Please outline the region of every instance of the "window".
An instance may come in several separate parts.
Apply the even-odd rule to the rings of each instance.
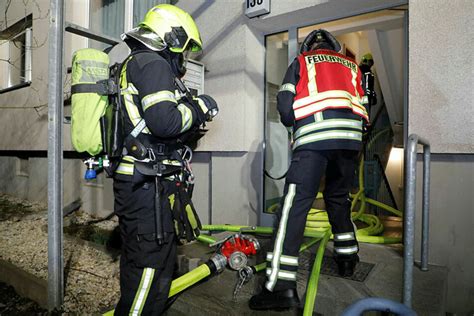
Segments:
[[[265,127],[265,171],[274,178],[278,178],[285,174],[288,169],[289,163],[289,137],[288,130],[281,124],[277,108],[276,97],[288,66],[288,32],[284,32],[267,36],[265,40],[266,50],[265,81],[266,81],[265,110],[266,114]],[[265,176],[265,191],[264,212],[273,213],[283,193],[285,179],[275,180]]]
[[[0,32],[0,90],[3,90],[23,86],[31,82],[31,56],[32,34],[32,17],[30,14],[29,16]]]
[[[119,39],[121,35],[124,31],[125,1],[126,0],[98,0],[90,2],[90,12],[89,16],[90,20],[90,29],[94,32]],[[98,49],[103,49],[109,45],[94,41],[90,41],[90,47]]]
[[[170,1],[162,0],[95,0],[90,2],[89,27],[93,32],[106,35],[114,38],[119,39],[121,34],[137,26],[144,18],[149,9],[159,4],[166,3]],[[104,49],[109,45],[93,41],[91,41],[90,47],[98,49]]]
[[[159,0],[137,0],[133,1],[133,27],[137,26],[144,18],[146,14],[150,9],[159,4],[166,3],[167,3],[167,1]]]

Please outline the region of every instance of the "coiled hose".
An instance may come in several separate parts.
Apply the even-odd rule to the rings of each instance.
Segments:
[[[383,224],[377,216],[370,214],[365,214],[367,203],[383,209],[398,217],[402,217],[402,212],[388,205],[366,197],[364,191],[364,185],[363,172],[364,160],[362,156],[359,167],[359,189],[357,193],[349,195],[352,200],[351,207],[351,216],[353,221],[361,221],[368,226],[357,230],[356,235],[359,242],[382,244],[388,244],[399,243],[402,241],[401,237],[391,237],[379,236],[384,230]],[[331,229],[326,211],[313,208],[308,213],[304,236],[312,239],[300,247],[300,253],[321,239],[308,283],[304,310],[303,315],[312,315],[317,292],[317,288],[324,251],[328,241],[332,238]],[[203,231],[224,231],[248,233],[263,234],[271,235],[273,231],[272,227],[267,227],[231,225],[203,225]],[[198,240],[209,244],[216,241],[211,237],[206,235],[199,235]],[[253,269],[257,272],[266,269],[266,262],[254,265]],[[278,203],[269,207],[269,211],[275,211],[278,206]],[[315,199],[323,199],[322,193],[318,193]]]
[[[324,210],[312,209],[309,211],[305,228],[304,236],[311,239],[301,245],[300,252],[304,251],[319,241],[321,241],[318,248],[315,260],[308,283],[306,294],[305,305],[303,315],[308,316],[313,314],[314,304],[317,293],[317,289],[322,261],[325,248],[329,240],[332,236],[327,214]],[[363,156],[359,166],[359,192],[349,195],[352,199],[351,208],[351,216],[353,221],[361,221],[369,226],[357,230],[356,235],[359,242],[384,244],[397,243],[401,243],[401,238],[397,237],[392,237],[376,236],[383,232],[383,226],[380,220],[377,216],[365,213],[367,203],[383,209],[399,217],[403,216],[401,212],[383,203],[365,197],[363,182]],[[169,297],[173,296],[210,275],[212,271],[213,264],[208,263],[200,266],[172,282]],[[269,227],[247,226],[237,225],[203,225],[202,231],[224,231],[272,235],[273,229]],[[215,238],[202,234],[196,240],[210,244],[216,242]],[[266,267],[266,261],[251,267],[257,272],[264,270]],[[278,204],[274,204],[269,209],[270,211],[275,210]],[[324,198],[322,193],[318,193],[316,199]],[[103,315],[113,315],[113,310]],[[357,204],[360,208],[355,212]]]

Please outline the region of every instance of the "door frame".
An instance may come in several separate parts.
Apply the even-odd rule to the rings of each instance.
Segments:
[[[284,32],[288,32],[288,64],[290,64],[297,55],[298,49],[298,29],[303,27],[330,22],[393,8],[409,4],[409,0],[369,0],[357,1],[357,7],[352,0],[341,0],[336,2],[335,0],[299,10],[289,12],[279,15],[261,19],[253,19],[248,24],[249,28],[260,33],[260,41],[265,45],[267,36]],[[264,226],[273,226],[274,214],[264,213],[265,203],[265,183],[266,177],[265,172],[266,147],[267,137],[266,128],[267,122],[266,115],[267,111],[266,88],[266,68],[264,66],[263,73],[263,86],[262,90],[264,94],[263,117],[264,121],[262,134],[263,138],[261,150],[261,176],[260,199],[259,203],[261,207],[258,220],[258,224]],[[404,131],[404,142],[405,144],[407,135],[408,105],[408,67],[409,63],[408,56],[408,10],[404,16],[404,42],[405,48],[404,52],[405,56],[404,75],[405,82],[404,87],[404,123],[403,127]],[[267,47],[264,46],[264,54],[263,58],[266,65],[266,57]]]

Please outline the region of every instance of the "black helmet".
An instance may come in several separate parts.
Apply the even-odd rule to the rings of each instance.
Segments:
[[[338,52],[341,50],[341,46],[337,40],[332,34],[327,31],[322,29],[318,29],[311,32],[304,40],[302,44],[300,49],[300,53],[302,53],[313,50],[318,49],[329,49]]]

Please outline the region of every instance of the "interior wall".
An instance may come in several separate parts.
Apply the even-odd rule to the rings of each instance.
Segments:
[[[360,47],[360,36],[355,32],[350,32],[352,33],[348,33],[337,36],[338,41],[342,44],[341,45],[345,46],[345,49],[349,49],[356,55],[355,59],[358,64],[360,59],[359,53]]]
[[[365,31],[361,32],[359,33],[361,33],[359,37],[359,51],[358,53],[359,59],[364,55],[371,52],[370,47],[368,41],[367,35]],[[360,62],[360,60],[357,61]]]
[[[404,155],[403,148],[396,148],[392,147],[392,148],[387,165],[385,171],[388,181],[396,202],[399,210],[403,211],[404,205],[404,162],[403,164]]]
[[[403,69],[404,61],[404,33],[403,28],[388,30],[367,30],[368,41],[374,61],[374,67],[377,72],[377,77],[392,126],[397,122],[402,122],[404,119],[403,107],[404,103],[404,73]]]

